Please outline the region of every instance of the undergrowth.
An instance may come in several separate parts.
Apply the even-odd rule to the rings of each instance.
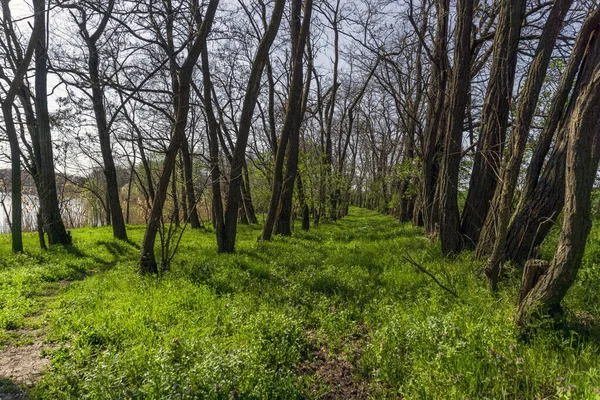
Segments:
[[[9,236],[2,236],[0,271],[0,343],[12,344],[14,332],[26,327],[39,314],[47,330],[46,340],[56,344],[46,355],[51,358],[51,368],[29,393],[35,399],[193,398],[296,398],[343,397],[343,385],[359,387],[362,395],[377,398],[428,398],[433,399],[500,398],[600,398],[600,337],[598,329],[600,314],[600,232],[596,228],[590,237],[582,270],[565,303],[569,321],[563,326],[541,325],[530,342],[519,341],[513,320],[520,271],[515,267],[497,294],[490,294],[480,267],[467,252],[452,260],[443,259],[439,247],[424,238],[421,231],[370,211],[352,208],[349,216],[333,224],[325,224],[302,233],[298,228],[290,239],[278,237],[271,242],[257,242],[261,227],[241,227],[235,255],[216,255],[214,232],[186,231],[171,270],[160,278],[140,276],[137,272],[137,246],[112,240],[110,228],[74,230],[74,248],[54,248],[47,252],[32,250],[18,256],[10,255]],[[459,295],[457,299],[405,260],[408,255]],[[334,381],[334,369],[343,363],[350,366],[343,381]],[[132,243],[140,243],[144,227],[128,227]],[[35,249],[35,236],[26,236],[26,249]]]

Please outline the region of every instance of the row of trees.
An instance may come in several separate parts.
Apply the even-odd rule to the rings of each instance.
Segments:
[[[233,2],[215,0],[103,1],[33,0],[30,8],[14,13],[8,0],[2,0],[0,81],[4,129],[12,171],[12,250],[21,252],[21,166],[33,177],[39,195],[43,231],[51,244],[70,244],[58,207],[53,145],[71,149],[66,167],[101,167],[104,173],[102,197],[116,238],[127,240],[117,169],[129,170],[129,195],[134,184],[145,200],[147,225],[140,258],[141,272],[158,273],[161,267],[155,253],[157,235],[164,239],[165,225],[181,219],[194,230],[202,226],[198,203],[207,202],[219,252],[234,252],[238,223],[258,223],[257,214],[265,214],[261,239],[269,241],[274,234],[291,235],[295,217],[300,215],[302,228],[343,217],[351,204],[373,208],[424,228],[426,235],[439,241],[444,255],[452,257],[467,247],[484,262],[491,289],[496,290],[505,261],[522,262],[532,257],[558,217],[562,214],[562,232],[553,262],[522,292],[518,321],[524,327],[533,313],[556,310],[576,275],[590,225],[590,195],[600,154],[593,128],[599,122],[598,97],[600,9],[593,0],[528,1],[438,0],[337,0],[240,0]],[[163,269],[171,258],[162,254]],[[49,96],[48,76],[55,90]]]

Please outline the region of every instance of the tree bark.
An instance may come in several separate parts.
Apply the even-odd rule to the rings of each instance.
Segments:
[[[34,19],[34,24],[25,53],[21,53],[21,58],[16,60],[16,70],[1,105],[5,123],[5,127],[10,146],[11,162],[11,222],[10,226],[11,230],[12,251],[16,253],[23,251],[22,230],[22,193],[21,170],[21,155],[19,142],[12,112],[12,108],[16,97],[23,84],[23,79],[26,74],[32,59],[38,41],[44,34],[44,28],[35,22],[39,21]],[[16,47],[19,44],[14,30],[12,16],[9,4],[9,0],[2,0],[3,28],[5,34],[7,38],[6,46],[10,46],[11,39]]]
[[[282,194],[277,212],[277,219],[275,227],[275,233],[290,236],[292,232],[293,206],[293,195],[296,178],[300,179],[298,172],[298,162],[300,147],[300,130],[304,117],[310,92],[310,88],[312,79],[312,72],[311,68],[313,64],[312,55],[308,54],[308,66],[301,98],[297,103],[295,121],[292,128],[291,137],[286,163],[286,176],[283,182]],[[298,77],[302,81],[302,54],[304,54],[304,49],[309,41],[310,29],[310,19],[312,12],[312,0],[305,1],[305,14],[303,24],[299,26],[300,18],[299,11],[297,17],[298,25],[294,29],[301,37],[295,46],[303,46],[302,49],[295,49],[296,53],[301,52],[300,57],[300,64],[296,64],[295,68],[301,68]],[[298,188],[301,189],[301,182]],[[301,36],[306,35],[305,39]],[[303,221],[303,230],[305,225]]]
[[[216,233],[218,253],[225,252],[224,243],[224,217],[223,204],[221,192],[221,175],[219,163],[219,154],[218,123],[214,113],[212,101],[212,82],[211,80],[207,47],[204,45],[201,56],[202,68],[204,98],[204,103],[206,111],[210,161],[212,196],[212,207],[213,223]]]
[[[39,185],[39,191],[38,195],[44,223],[44,230],[48,235],[48,240],[50,245],[56,244],[71,245],[71,238],[66,230],[60,213],[56,183],[53,152],[48,107],[47,82],[48,66],[47,62],[46,23],[46,13],[45,0],[33,0],[35,14],[34,23],[39,25],[44,33],[38,39],[35,54],[35,104],[37,136],[39,143],[40,166],[38,171]]]
[[[431,70],[431,78],[429,94],[429,102],[426,119],[426,123],[422,146],[420,184],[420,203],[426,235],[435,236],[438,216],[435,197],[439,168],[439,153],[442,137],[440,127],[445,127],[443,121],[449,64],[447,53],[448,41],[449,0],[436,0],[437,26]]]
[[[178,191],[177,178],[177,169],[178,168],[174,167],[172,172],[171,187],[171,193],[173,204],[173,212],[172,219],[174,222],[176,227],[180,227],[180,211]]]
[[[307,231],[310,229],[310,214],[308,205],[306,201],[303,182],[300,172],[297,177],[297,185],[298,195],[302,216],[302,230]]]
[[[251,191],[250,180],[247,162],[244,162],[243,172],[244,176],[242,186],[242,194],[244,206],[248,223],[257,225],[258,221],[253,203]]]
[[[506,258],[518,262],[524,261],[533,249],[542,242],[562,208],[564,200],[564,168],[567,136],[564,130],[564,126],[573,107],[573,101],[566,106],[570,94],[576,91],[578,86],[573,91],[573,82],[578,72],[592,33],[597,27],[600,22],[600,8],[593,11],[583,24],[565,71],[562,76],[557,91],[552,100],[550,110],[543,129],[533,154],[528,170],[523,191],[517,207],[510,220],[504,252]],[[555,136],[556,144],[543,170],[542,168],[552,141]]]
[[[597,128],[600,123],[600,41],[598,37],[600,31],[596,29],[596,33],[588,49],[589,57],[581,82],[581,87],[569,123],[566,167],[565,204],[562,227],[558,244],[548,271],[541,277],[538,283],[525,297],[519,305],[517,315],[517,325],[525,331],[529,330],[533,319],[560,309],[560,303],[575,280],[584,252],[586,241],[592,224],[590,219],[591,201],[591,194],[600,158],[600,137],[597,133]]]
[[[188,209],[186,209],[190,225],[192,229],[200,229],[200,222],[196,206],[197,202],[195,192],[193,174],[193,162],[187,138],[183,138],[182,147],[181,155],[182,153],[185,181],[185,195]]]
[[[522,160],[530,128],[555,44],[563,22],[573,0],[556,0],[542,32],[535,55],[530,65],[525,85],[519,101],[508,148],[509,150],[502,171],[501,179],[492,201],[491,211],[487,215],[476,250],[476,256],[480,258],[490,256],[485,270],[489,280],[491,288],[495,290],[499,276],[501,264],[504,260],[504,252],[509,219],[512,211],[513,199]]]
[[[444,150],[440,182],[440,229],[439,236],[443,253],[447,255],[460,252],[462,245],[462,237],[460,233],[460,227],[458,203],[458,185],[462,143],[463,126],[467,103],[469,99],[468,93],[470,85],[471,69],[471,37],[474,7],[474,0],[459,0],[457,4],[457,15],[456,42],[450,92],[450,103],[446,134],[444,141]]]
[[[85,26],[85,21],[79,24],[80,28],[88,49],[88,69],[92,91],[92,100],[102,157],[104,165],[104,172],[106,183],[107,197],[111,223],[114,237],[121,240],[127,240],[127,235],[120,200],[116,169],[113,158],[109,126],[107,122],[106,110],[104,104],[104,95],[100,79],[99,66],[99,56],[96,42],[100,37],[109,18],[114,1],[111,1],[108,10],[104,16],[99,28],[90,37]]]
[[[572,90],[574,81],[585,53],[590,36],[600,21],[600,8],[596,8],[590,14],[583,23],[579,32],[573,49],[565,70],[562,76],[558,87],[551,101],[550,110],[546,119],[544,127],[541,133],[535,148],[528,168],[520,203],[527,202],[531,197],[535,189],[541,172],[553,139],[558,131],[559,125],[564,115],[569,96]]]
[[[481,227],[490,209],[490,203],[495,191],[499,176],[503,149],[506,134],[517,60],[517,53],[522,21],[524,17],[526,1],[522,0],[502,0],[499,20],[494,39],[493,47],[494,51],[489,81],[482,113],[482,124],[478,147],[476,152],[471,176],[469,189],[462,217],[461,228],[466,241],[465,245],[476,245],[479,239]]]

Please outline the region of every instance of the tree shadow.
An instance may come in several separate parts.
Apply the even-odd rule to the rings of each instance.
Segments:
[[[101,240],[96,243],[101,246],[105,247],[108,252],[116,258],[119,258],[127,254],[130,250],[125,243],[127,242],[109,241]]]
[[[29,397],[25,390],[20,386],[16,384],[13,380],[4,377],[0,377],[0,400],[25,400],[29,399]]]
[[[81,258],[87,257],[87,255],[75,246],[73,245],[64,245],[63,247],[67,252],[67,253],[76,257]]]
[[[569,312],[567,316],[556,323],[556,329],[562,331],[567,337],[572,335],[574,332],[577,336],[577,339],[574,344],[574,347],[581,343],[591,343],[600,348],[600,321],[591,314],[583,312]]]

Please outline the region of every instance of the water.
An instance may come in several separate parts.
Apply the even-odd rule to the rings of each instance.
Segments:
[[[59,204],[64,224],[67,229],[77,228],[87,226],[97,226],[103,224],[103,212],[97,213],[89,207],[86,200],[78,197],[60,198]],[[23,219],[22,224],[24,232],[37,231],[37,215],[39,208],[39,201],[37,195],[29,193],[23,193],[22,198],[22,205]],[[9,233],[12,206],[11,195],[9,192],[0,191],[0,233]]]

